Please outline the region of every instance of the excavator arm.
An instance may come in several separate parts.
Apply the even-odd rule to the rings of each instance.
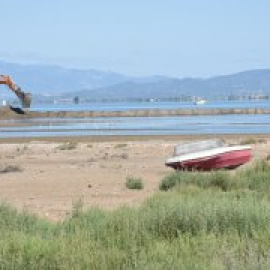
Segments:
[[[6,85],[9,89],[15,93],[19,99],[21,103],[24,108],[30,108],[31,102],[31,95],[30,93],[26,93],[21,90],[21,88],[16,85],[9,76],[5,75],[0,75],[0,84]]]

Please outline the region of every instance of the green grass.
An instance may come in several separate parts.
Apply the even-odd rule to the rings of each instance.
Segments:
[[[53,223],[25,212],[19,212],[3,203],[0,207],[0,269],[270,269],[270,199],[269,195],[270,179],[270,166],[266,161],[258,163],[252,167],[235,173],[225,172],[199,173],[174,173],[167,176],[161,182],[168,188],[169,192],[158,192],[137,208],[123,207],[113,211],[105,211],[95,208],[83,211],[83,203],[80,199],[74,205],[70,215],[63,222]],[[171,182],[175,183],[172,187]]]
[[[144,186],[143,182],[141,178],[127,177],[126,182],[126,184],[125,184],[128,189],[135,189],[139,190],[144,188]]]
[[[128,146],[128,144],[126,143],[121,143],[117,144],[113,147],[116,148],[124,148]]]
[[[66,142],[62,144],[57,147],[56,148],[56,149],[61,150],[72,150],[77,148],[78,144],[77,142]]]
[[[258,139],[250,137],[251,138],[247,138],[241,141],[240,142],[241,145],[251,144],[255,144],[260,143],[258,144],[265,143],[266,143],[266,140],[261,138]]]
[[[227,171],[223,171],[203,172],[205,173],[197,172],[185,172],[177,171],[170,174],[164,177],[160,183],[159,189],[165,191],[175,188],[180,189],[186,186],[196,186],[203,189],[219,189],[223,191],[227,191],[238,190],[242,189],[245,190],[252,190],[263,191],[265,192],[270,191],[270,163],[266,161],[260,161],[256,163],[255,162],[254,166],[242,170],[235,174],[231,174]]]

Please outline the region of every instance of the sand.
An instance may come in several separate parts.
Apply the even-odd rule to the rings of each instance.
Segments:
[[[127,137],[100,136],[96,137],[79,137],[47,138],[33,139],[29,138],[19,139],[0,139],[0,170],[12,165],[11,172],[0,173],[0,199],[20,209],[25,209],[40,216],[55,220],[61,220],[70,215],[73,205],[81,201],[85,209],[95,206],[109,210],[125,205],[136,207],[158,190],[158,186],[162,178],[173,170],[164,165],[165,160],[172,155],[175,144],[187,141],[209,138],[214,136],[133,136]],[[226,135],[214,137],[223,139],[228,143],[238,143],[247,138],[261,138],[260,142],[252,145],[253,151],[253,160],[266,158],[270,151],[270,135]],[[140,177],[144,183],[144,190],[130,190],[125,187],[126,177]],[[74,149],[62,149],[66,142],[76,142]]]

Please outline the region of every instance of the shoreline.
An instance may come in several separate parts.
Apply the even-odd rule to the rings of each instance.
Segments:
[[[24,111],[19,108],[5,107],[0,109],[0,120],[22,119],[45,118],[74,118],[97,117],[154,117],[177,116],[186,116],[209,115],[239,114],[270,114],[270,108],[220,108],[214,109],[202,108],[180,109],[157,109],[137,110],[115,111],[44,111],[40,112],[30,111]]]
[[[81,136],[67,136],[45,137],[36,137],[0,138],[0,144],[16,144],[20,143],[43,142],[51,143],[74,142],[80,143],[99,142],[130,142],[164,141],[178,141],[201,140],[206,140],[210,139],[217,138],[224,140],[239,140],[242,138],[248,139],[252,138],[261,139],[270,139],[270,134],[259,133],[261,134],[253,133],[255,134],[210,134],[206,135],[202,134],[190,135],[103,135]]]

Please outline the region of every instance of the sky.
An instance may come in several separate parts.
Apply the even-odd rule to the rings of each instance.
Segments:
[[[19,63],[55,64],[67,67],[119,72],[127,75],[136,76],[162,75],[181,78],[188,77],[209,77],[217,75],[228,74],[251,69],[270,68],[270,0],[264,0],[93,0],[0,0],[0,60]]]

